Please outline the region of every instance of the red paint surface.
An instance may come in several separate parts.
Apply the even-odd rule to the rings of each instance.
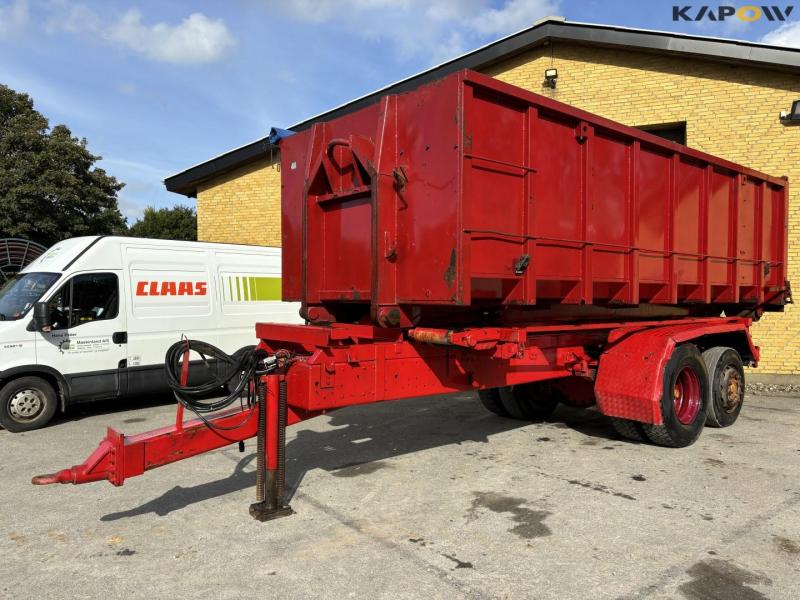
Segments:
[[[380,311],[400,307],[403,326],[411,326],[416,307],[449,306],[462,311],[481,305],[524,307],[543,304],[654,305],[739,304],[781,307],[786,276],[787,182],[650,135],[470,71],[463,71],[406,94],[386,97],[379,103],[282,140],[284,300],[303,300],[313,320],[363,321],[365,317],[386,326]],[[514,273],[514,263],[525,253],[532,258],[525,273]],[[401,166],[408,182],[399,187],[392,176]]]

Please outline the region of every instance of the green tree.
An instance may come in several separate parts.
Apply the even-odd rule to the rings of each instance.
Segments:
[[[144,212],[143,217],[131,226],[129,230],[129,235],[137,237],[178,240],[188,240],[193,241],[197,239],[197,220],[194,208],[180,205],[169,208],[161,208],[147,207]]]
[[[100,168],[94,167],[94,163],[101,158],[89,152],[86,140],[74,137],[66,125],[57,125],[51,129],[46,118],[34,108],[31,98],[0,83],[0,237],[18,237],[30,239],[48,246],[63,239],[83,235],[116,234],[126,231],[126,223],[118,207],[117,194],[124,185]]]

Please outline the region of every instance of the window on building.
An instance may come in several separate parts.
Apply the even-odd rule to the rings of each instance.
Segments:
[[[685,145],[686,143],[686,122],[680,122],[678,123],[645,125],[637,127],[639,129],[668,140],[676,142]]]

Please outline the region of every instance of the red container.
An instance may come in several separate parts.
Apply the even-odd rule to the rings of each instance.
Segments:
[[[380,102],[282,140],[283,300],[304,302],[304,314],[310,321],[376,322],[385,326],[408,326],[413,323],[541,320],[561,315],[600,314],[609,308],[627,307],[649,316],[734,313],[781,309],[787,297],[787,182],[611,121],[471,71],[463,71],[405,94],[383,97]],[[555,305],[597,305],[570,310]]]

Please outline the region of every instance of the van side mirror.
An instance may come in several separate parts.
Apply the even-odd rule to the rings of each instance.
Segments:
[[[35,330],[40,331],[49,331],[51,327],[50,310],[47,302],[36,302],[33,307],[33,322]]]

